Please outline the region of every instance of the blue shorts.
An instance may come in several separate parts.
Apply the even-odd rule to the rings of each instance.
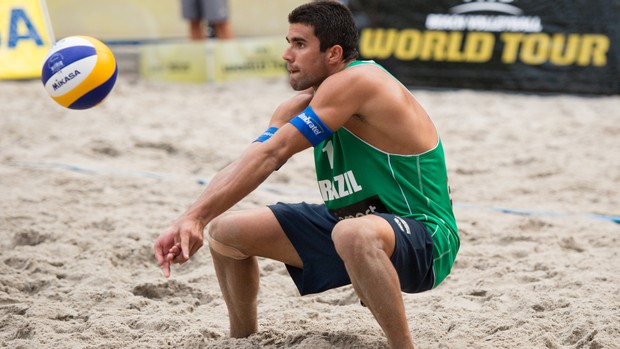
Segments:
[[[303,270],[286,264],[286,266],[301,295],[317,293],[349,284],[351,283],[343,262],[337,253],[331,238],[331,232],[338,221],[323,204],[312,204],[304,203],[292,204],[279,203],[269,206],[303,262]],[[416,293],[429,290],[434,286],[433,259],[433,242],[430,234],[423,224],[415,220],[401,217],[393,214],[375,213],[388,221],[392,227],[396,236],[395,251],[390,258],[398,274],[402,291],[408,293]]]

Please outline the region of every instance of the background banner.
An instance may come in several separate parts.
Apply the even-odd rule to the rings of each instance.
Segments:
[[[282,36],[269,36],[237,39],[233,40],[208,40],[204,42],[165,42],[141,45],[140,50],[140,76],[149,79],[162,81],[199,83],[206,82],[220,82],[230,80],[248,78],[268,78],[283,77],[287,75],[286,65],[281,56],[287,44]]]
[[[620,2],[616,0],[477,0],[394,0],[390,1],[358,0],[348,2],[360,28],[360,52],[363,59],[372,59],[383,65],[407,85],[414,86],[518,90],[522,91],[615,94],[620,92]]]
[[[41,76],[41,65],[54,40],[44,0],[0,0],[0,79],[20,79],[37,78]]]

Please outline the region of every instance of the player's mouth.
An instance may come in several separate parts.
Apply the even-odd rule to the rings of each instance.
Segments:
[[[295,68],[287,67],[288,71],[290,75],[297,74],[301,71],[300,70]]]

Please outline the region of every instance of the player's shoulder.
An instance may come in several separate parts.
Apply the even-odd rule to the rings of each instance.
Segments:
[[[373,79],[385,76],[387,72],[383,67],[373,61],[354,61],[345,67],[339,74],[353,78],[353,77]]]
[[[349,66],[338,72],[333,74],[326,79],[322,85],[333,87],[337,87],[339,89],[356,90],[370,88],[375,86],[382,81],[387,76],[385,71],[379,66],[375,64],[357,64]]]

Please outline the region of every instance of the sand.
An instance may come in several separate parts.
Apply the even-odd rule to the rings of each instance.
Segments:
[[[284,79],[235,81],[216,85],[189,85],[152,82],[121,77],[106,103],[87,111],[70,111],[57,106],[45,93],[39,81],[0,82],[0,348],[386,348],[386,339],[367,308],[360,306],[351,286],[301,298],[281,263],[261,259],[261,289],[259,297],[259,332],[246,339],[228,339],[228,319],[207,248],[203,248],[186,265],[174,267],[171,279],[163,278],[152,253],[152,244],[161,231],[197,197],[208,180],[265,129],[267,118],[281,100],[293,94]],[[620,215],[620,96],[541,95],[460,90],[415,90],[415,94],[435,120],[444,142],[453,197],[461,236],[461,249],[451,276],[434,291],[404,296],[411,331],[418,348],[616,348],[620,342],[620,226],[613,219]],[[310,151],[300,153],[234,209],[253,207],[279,201],[319,201]]]

